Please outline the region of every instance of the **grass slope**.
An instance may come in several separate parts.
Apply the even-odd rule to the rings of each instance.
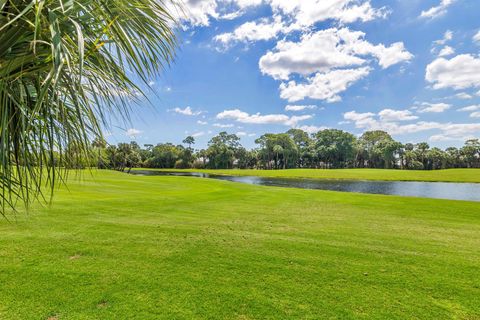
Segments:
[[[36,208],[28,217],[20,216],[15,224],[0,219],[0,319],[296,319],[476,319],[480,318],[480,203],[261,187],[214,180],[179,177],[141,177],[112,172],[100,172],[91,177],[86,174],[81,182],[73,182],[58,192],[53,206],[49,209]]]
[[[225,175],[250,176],[293,178],[330,179],[386,180],[403,181],[432,181],[455,182],[463,182],[480,183],[480,169],[454,169],[430,171],[420,170],[398,170],[376,169],[300,169],[278,170],[256,170],[248,169],[242,170],[238,169],[228,170],[207,170],[191,169],[187,170],[169,169],[165,169],[162,171],[182,171],[201,172]],[[163,170],[161,169],[133,169],[136,170]]]

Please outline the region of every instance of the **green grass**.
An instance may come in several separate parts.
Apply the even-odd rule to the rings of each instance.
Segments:
[[[238,169],[228,170],[207,170],[191,169],[187,170],[169,169],[133,169],[136,170],[152,170],[175,171],[186,171],[211,173],[223,175],[254,176],[292,178],[332,179],[344,179],[406,181],[432,181],[455,182],[463,182],[480,183],[480,169],[454,169],[430,171],[420,170],[399,170],[377,169],[300,169],[278,170],[258,170],[248,169],[242,170]]]
[[[81,181],[72,181],[58,192],[51,208],[36,208],[27,216],[18,214],[16,222],[0,221],[0,319],[325,319],[480,319],[480,203],[263,187],[214,180],[183,177],[141,177],[112,172],[99,172],[92,177],[86,173]]]

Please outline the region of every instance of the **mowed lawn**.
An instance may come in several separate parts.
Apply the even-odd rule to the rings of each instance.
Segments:
[[[250,169],[216,170],[190,169],[186,170],[170,169],[136,169],[139,170],[149,170],[180,171],[201,172],[224,175],[251,176],[273,177],[286,178],[301,178],[324,179],[343,179],[364,180],[425,181],[461,182],[480,183],[480,169],[457,169],[435,170],[416,170],[372,169],[299,169],[277,170],[254,170]]]
[[[114,172],[98,172],[91,176],[86,172],[80,181],[72,181],[58,192],[51,208],[36,208],[27,216],[18,214],[16,222],[0,221],[0,319],[328,319],[480,319],[480,203],[264,187],[214,180],[185,177],[135,176]]]

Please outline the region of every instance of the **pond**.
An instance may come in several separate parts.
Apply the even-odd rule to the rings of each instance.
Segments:
[[[238,176],[216,175],[204,173],[188,172],[176,172],[137,170],[130,173],[137,175],[162,176],[185,176],[216,179],[257,185],[283,187],[326,190],[346,192],[392,195],[430,198],[475,201],[480,201],[480,183],[458,183],[436,182],[417,182],[395,181],[377,181],[355,180],[306,179],[284,178],[276,178],[249,176]]]

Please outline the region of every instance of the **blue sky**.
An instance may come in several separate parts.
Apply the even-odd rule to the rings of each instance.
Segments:
[[[284,132],[293,126],[311,132],[326,128],[338,128],[358,135],[367,130],[383,129],[402,142],[427,141],[431,146],[461,146],[466,138],[480,138],[480,0],[402,0],[390,1],[336,0],[186,0],[185,5],[186,16],[178,14],[182,27],[179,33],[180,45],[175,63],[158,78],[152,80],[147,95],[151,102],[133,107],[131,123],[115,123],[109,131],[108,141],[113,143],[134,140],[141,144],[165,142],[179,143],[188,135],[196,136],[197,148],[204,147],[211,137],[221,131],[238,134],[244,147],[253,147],[255,139],[265,132]]]

